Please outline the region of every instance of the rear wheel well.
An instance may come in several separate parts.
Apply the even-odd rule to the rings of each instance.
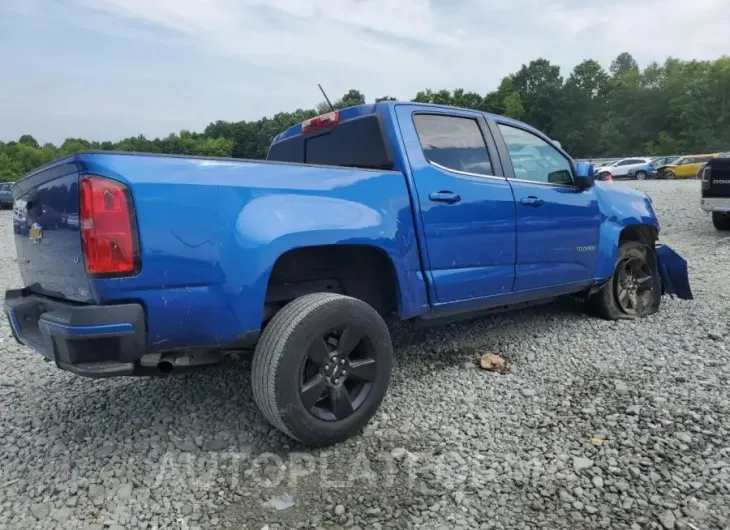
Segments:
[[[386,253],[375,247],[364,245],[328,245],[294,249],[285,253],[278,258],[272,270],[267,288],[265,313],[263,319],[265,323],[287,303],[301,296],[318,292],[333,292],[347,295],[367,303],[377,310],[383,317],[397,312],[397,280],[393,263]]]
[[[626,227],[620,232],[619,245],[628,241],[635,241],[644,244],[653,249],[655,244],[658,239],[658,232],[656,228],[650,225],[632,225]]]

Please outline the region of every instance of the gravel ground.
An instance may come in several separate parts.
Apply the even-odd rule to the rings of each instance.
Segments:
[[[715,231],[708,216],[700,211],[697,181],[630,183],[651,193],[663,228],[662,239],[688,259],[696,301],[664,299],[660,313],[645,320],[611,323],[583,316],[573,304],[564,303],[426,331],[403,326],[395,329],[396,365],[392,387],[379,413],[362,435],[329,450],[307,451],[268,427],[255,409],[249,386],[248,359],[240,358],[195,374],[149,379],[88,380],[63,373],[11,340],[6,322],[0,324],[0,528],[177,528],[289,528],[293,527],[558,529],[562,528],[701,529],[730,528],[730,328],[730,238]],[[19,285],[9,214],[0,215],[0,289]],[[495,352],[507,359],[509,370],[503,374],[480,371],[471,360],[482,352]]]

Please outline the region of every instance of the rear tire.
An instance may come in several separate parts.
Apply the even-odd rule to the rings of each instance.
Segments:
[[[730,230],[730,212],[712,212],[712,216],[713,224],[716,229],[720,231],[726,231]]]
[[[615,270],[612,276],[600,289],[589,298],[587,310],[592,315],[609,320],[644,318],[658,311],[661,301],[661,281],[653,251],[644,244],[633,241],[621,243],[619,249],[617,263]]]
[[[356,434],[369,422],[383,400],[389,384],[392,362],[392,346],[388,328],[382,318],[371,306],[357,299],[332,293],[316,293],[303,296],[288,304],[274,316],[264,330],[255,351],[252,363],[252,382],[254,399],[265,418],[274,426],[289,436],[307,445],[323,446],[340,442]]]

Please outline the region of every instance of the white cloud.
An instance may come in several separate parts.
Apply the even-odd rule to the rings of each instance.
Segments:
[[[166,134],[171,123],[198,129],[214,119],[254,119],[283,110],[314,106],[320,98],[315,84],[321,82],[332,98],[357,87],[371,99],[384,95],[412,98],[418,90],[462,87],[483,94],[497,87],[500,79],[531,60],[542,56],[561,66],[565,77],[576,63],[591,57],[608,66],[615,55],[628,50],[642,65],[671,56],[687,59],[711,59],[730,51],[730,8],[727,0],[425,0],[72,0],[73,15],[38,8],[51,0],[6,0],[15,14],[63,17],[62,26],[89,34],[90,45],[113,37],[145,42],[152,58],[156,49],[172,50],[182,59],[174,66],[161,59],[155,66],[139,66],[139,70],[118,72],[114,56],[95,64],[96,73],[115,83],[114,98],[105,93],[103,83],[54,88],[53,109],[64,108],[71,114],[82,114],[87,100],[99,109],[111,105],[106,112],[100,111],[94,133],[106,126],[111,139],[128,132],[108,123],[109,114],[120,116],[119,123],[140,123],[137,130],[152,134]],[[202,56],[231,65],[227,70],[219,66],[212,78],[208,72],[189,71],[184,85],[171,93],[169,76],[180,78],[180,65],[187,55]],[[14,95],[32,107],[29,96],[21,89]],[[68,132],[53,132],[53,136],[84,133],[69,125]],[[84,98],[74,97],[74,89],[84,91]],[[93,116],[86,116],[84,123],[93,123]]]
[[[481,91],[493,88],[502,76],[515,70],[524,62],[542,55],[568,69],[583,58],[594,57],[606,62],[625,49],[643,60],[662,60],[669,55],[690,58],[710,58],[730,48],[727,31],[713,31],[730,25],[730,8],[725,0],[615,0],[595,1],[515,0],[508,2],[497,0],[442,0],[441,5],[433,0],[80,0],[86,7],[153,24],[185,34],[194,46],[203,46],[217,55],[247,60],[251,63],[298,71],[318,66],[320,78],[339,87],[355,86],[353,79],[366,84],[361,87],[409,96],[419,87],[460,86]],[[336,80],[338,73],[346,73],[352,80]]]

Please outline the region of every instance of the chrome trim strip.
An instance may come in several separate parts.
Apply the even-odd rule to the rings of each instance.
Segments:
[[[545,182],[533,181],[524,179],[512,178],[508,178],[505,180],[512,181],[540,185],[545,186],[556,187],[570,189],[580,189],[574,184],[570,185],[564,184],[549,183]]]
[[[508,180],[507,178],[502,176],[488,175],[466,172],[445,167],[435,162],[430,161],[426,159],[429,165],[431,165],[441,170],[462,175],[481,178],[492,179],[503,181]]]

